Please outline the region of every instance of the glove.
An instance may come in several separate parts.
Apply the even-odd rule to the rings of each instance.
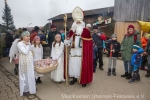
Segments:
[[[64,40],[65,47],[66,45],[67,47],[70,46],[69,40]]]

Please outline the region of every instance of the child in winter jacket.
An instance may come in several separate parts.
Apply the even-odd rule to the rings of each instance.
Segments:
[[[112,60],[113,62],[112,74],[115,76],[116,76],[116,65],[118,54],[120,51],[120,44],[121,43],[117,42],[117,36],[118,35],[114,34],[111,36],[112,40],[111,39],[106,47],[107,52],[108,51],[109,62],[108,67],[108,71],[107,75],[110,76],[111,74],[111,70]]]
[[[133,83],[135,80],[140,81],[139,68],[141,66],[142,60],[142,55],[141,54],[145,51],[137,45],[134,45],[132,46],[133,50],[134,53],[132,54],[131,61],[131,66],[130,71],[134,72],[133,73],[131,80],[130,79],[129,83]]]

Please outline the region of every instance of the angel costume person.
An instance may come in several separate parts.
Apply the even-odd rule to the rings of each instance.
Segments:
[[[56,69],[55,70],[51,72],[51,79],[55,81],[56,82],[61,82],[65,81],[64,78],[63,74],[64,76],[64,51],[63,53],[64,49],[64,44],[62,41],[61,43],[61,39],[60,41],[60,42],[56,42],[55,40],[52,44],[52,47],[51,56],[53,60],[57,60],[58,61],[58,65]],[[60,36],[60,39],[62,38],[61,37],[58,33],[55,37],[56,38],[58,36]]]
[[[25,95],[25,96],[30,94],[34,94],[36,93],[35,78],[34,72],[33,59],[33,54],[31,50],[30,52],[30,46],[31,46],[29,42],[22,40],[17,43],[17,47],[19,51],[20,55],[19,53],[19,78],[20,92],[20,96]],[[28,37],[30,41],[30,33],[28,31],[24,31],[26,32],[23,32],[21,36],[22,38],[26,38],[26,41]]]
[[[86,27],[85,29],[85,23],[83,21],[83,12],[81,8],[77,7],[76,7],[73,12],[72,15],[74,22],[72,26],[72,29],[69,34],[68,37],[64,42],[66,46],[70,45],[71,43],[71,48],[69,58],[69,76],[72,77],[73,77],[73,79],[70,83],[70,85],[73,85],[76,81],[77,83],[77,79],[79,79],[79,83],[82,84],[82,87],[86,87],[86,83],[87,84],[91,82],[92,82],[93,76],[93,54],[92,56],[93,51],[93,49],[92,51],[93,45],[92,38],[90,32]]]
[[[40,60],[44,59],[43,58],[43,48],[41,44],[40,43],[40,37],[39,36],[35,36],[33,42],[35,44],[32,44],[31,49],[34,53],[34,54],[33,58],[34,62]],[[35,71],[35,76],[37,85],[39,82],[39,84],[43,82],[39,79],[44,75],[42,74],[40,74]],[[39,41],[39,43],[37,46],[36,41]]]

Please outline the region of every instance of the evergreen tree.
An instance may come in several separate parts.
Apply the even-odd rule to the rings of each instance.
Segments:
[[[5,1],[5,7],[3,11],[2,20],[3,18],[4,23],[2,23],[3,25],[3,27],[4,25],[6,30],[10,29],[11,30],[15,29],[13,18],[13,16],[11,14],[11,10],[8,5],[6,1],[6,0]]]

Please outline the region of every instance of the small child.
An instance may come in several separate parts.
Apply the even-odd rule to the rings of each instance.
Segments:
[[[55,40],[52,44],[52,47],[51,56],[53,60],[58,61],[58,65],[56,69],[55,70],[51,72],[51,79],[55,81],[55,82],[59,82],[60,83],[64,81],[65,81],[64,78],[64,44],[65,43],[61,42],[61,35],[60,34],[56,34],[55,36]]]
[[[97,63],[96,59],[96,55],[98,51],[97,47],[96,46],[94,42],[93,45],[93,71],[95,74],[96,70]]]
[[[40,43],[40,37],[39,36],[35,36],[33,42],[32,46],[32,50],[34,53],[33,59],[35,61],[33,62],[43,59],[43,48],[41,44]],[[41,84],[43,82],[39,79],[44,75],[42,74],[38,74],[35,70],[35,75],[36,83],[39,84],[37,83]]]
[[[141,66],[142,60],[142,55],[141,55],[144,51],[142,48],[137,45],[134,45],[132,46],[133,50],[134,53],[132,54],[131,61],[131,66],[130,70],[133,71],[134,71],[131,79],[129,82],[129,83],[133,83],[135,80],[140,81],[139,68]]]
[[[111,37],[111,39],[107,45],[106,48],[107,52],[108,50],[108,54],[109,60],[108,58],[109,63],[108,66],[108,70],[107,75],[110,76],[111,74],[111,70],[112,60],[113,62],[113,66],[112,73],[115,77],[116,75],[116,65],[118,54],[120,51],[120,44],[117,40],[117,35],[115,34],[114,33]]]

